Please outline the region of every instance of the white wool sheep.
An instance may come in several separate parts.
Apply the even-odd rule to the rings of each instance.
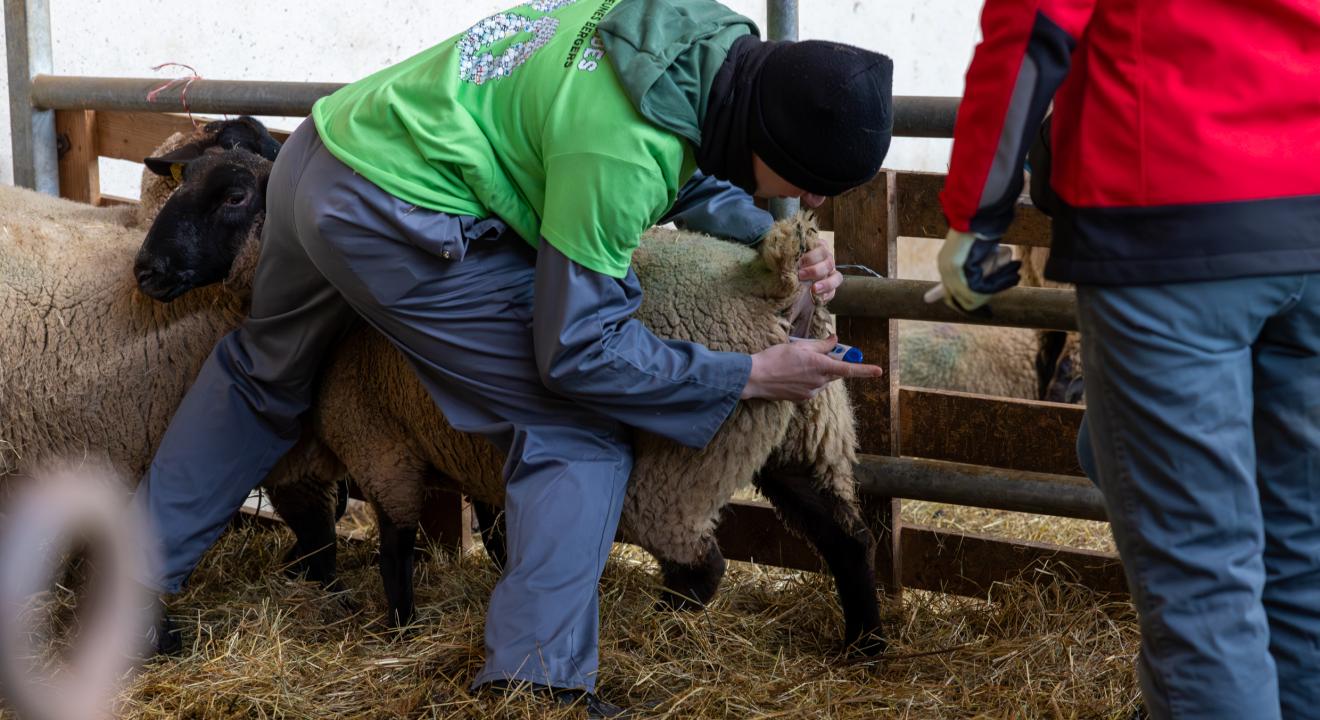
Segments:
[[[139,293],[132,270],[144,236],[140,220],[149,221],[160,204],[145,203],[138,215],[129,208],[97,208],[7,186],[0,189],[0,443],[0,482],[51,456],[105,455],[120,476],[136,480],[143,475],[179,402],[216,342],[247,314],[243,294],[219,286],[196,292],[174,304],[162,305]],[[288,456],[269,486],[273,502],[296,522],[301,514],[334,513],[337,467],[334,458],[306,442]],[[326,541],[321,536],[305,548],[317,548]]]
[[[1075,402],[1080,400],[1080,354],[1077,334],[1016,328],[905,320],[898,322],[899,348],[899,380],[903,385],[1021,399]],[[923,238],[901,238],[899,244],[898,272],[902,278],[935,281],[940,280],[936,259],[943,241]],[[1022,285],[1029,287],[1058,287],[1044,280],[1041,272],[1049,251],[1044,248],[1021,248],[1017,254],[1023,262]]]

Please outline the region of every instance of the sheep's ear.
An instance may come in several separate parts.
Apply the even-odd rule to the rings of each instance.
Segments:
[[[216,129],[217,133],[216,144],[225,149],[240,147],[273,162],[276,158],[281,146],[270,134],[264,124],[250,116],[242,116],[234,120],[222,121]]]
[[[203,154],[209,143],[196,142],[185,145],[161,156],[145,158],[143,161],[147,168],[156,174],[165,177],[172,177],[177,181],[181,181],[183,167]]]

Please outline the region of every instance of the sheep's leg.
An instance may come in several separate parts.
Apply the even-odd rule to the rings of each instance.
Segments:
[[[775,507],[787,525],[813,544],[833,574],[845,619],[845,642],[849,648],[868,654],[882,653],[887,645],[881,630],[874,562],[875,542],[854,503],[840,496],[826,484],[823,488],[807,470],[779,468],[759,475],[753,480],[760,491]]]
[[[394,627],[404,627],[412,622],[414,611],[414,593],[413,582],[415,559],[415,546],[418,528],[417,523],[397,523],[376,506],[379,535],[379,568],[387,601],[388,610],[387,623]]]
[[[484,548],[496,567],[501,570],[505,567],[507,560],[507,540],[503,514],[499,508],[493,505],[479,501],[473,499],[472,503],[480,528],[480,533]]]
[[[283,559],[286,574],[291,577],[303,576],[326,587],[332,587],[336,581],[337,569],[335,523],[336,487],[316,477],[303,476],[272,483],[265,488],[275,510],[295,535],[296,542]]]
[[[709,547],[703,559],[694,564],[683,564],[658,558],[664,581],[664,589],[658,604],[663,608],[684,611],[698,610],[704,607],[715,595],[726,569],[726,563],[716,542],[712,538],[709,542]]]

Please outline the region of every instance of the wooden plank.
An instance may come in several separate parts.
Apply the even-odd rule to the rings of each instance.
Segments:
[[[870,183],[836,198],[834,235],[837,263],[866,265],[886,277],[897,277],[897,235],[894,172],[884,171]],[[884,319],[839,317],[838,330],[841,341],[861,349],[868,362],[885,368],[885,379],[849,381],[848,388],[858,412],[858,433],[861,452],[879,455],[895,455],[894,415],[892,399],[896,397],[895,373],[891,371],[897,363],[897,339],[894,324]]]
[[[964,393],[902,387],[899,394],[900,451],[902,455],[969,464],[1064,475],[1082,475],[1075,448],[1084,407],[1048,402],[996,398]]]
[[[944,185],[946,176],[940,173],[898,172],[898,233],[906,237],[944,237],[948,228],[938,196]],[[1015,219],[1002,241],[1006,244],[1049,247],[1051,238],[1051,220],[1029,203],[1018,202]]]
[[[868,361],[883,368],[886,376],[880,379],[848,381],[848,390],[857,408],[858,440],[862,452],[878,455],[897,454],[897,325],[886,319],[844,317],[837,322],[841,341],[861,349]],[[897,277],[898,215],[895,172],[883,170],[874,180],[835,199],[832,206],[836,258],[840,264],[862,264],[890,278]],[[863,514],[877,541],[878,581],[886,591],[896,595],[901,592],[900,504],[897,499],[867,496],[862,504]]]
[[[107,194],[102,194],[98,200],[97,205],[103,207],[128,206],[135,206],[139,204],[138,200]]]
[[[99,151],[103,157],[139,162],[151,155],[162,142],[175,132],[191,132],[195,126],[187,116],[171,114],[142,112],[101,112],[98,117],[97,136]],[[281,142],[287,139],[288,132],[272,130],[271,135]],[[199,125],[215,119],[195,116]]]
[[[78,110],[74,111],[57,111],[56,116],[56,134],[59,146],[59,185],[61,197],[79,202],[95,205],[99,204],[100,198],[99,160],[96,131],[97,123],[97,112]]]
[[[1120,560],[1115,554],[1070,548],[1041,543],[1019,541],[1011,542],[985,535],[945,531],[908,524],[903,530],[904,566],[904,582],[908,587],[975,597],[984,597],[994,584],[1020,579],[1038,585],[1048,585],[1059,580],[1080,584],[1108,598],[1119,599],[1128,597],[1128,589]]]
[[[1115,554],[1077,549],[1042,543],[1018,541],[978,534],[947,531],[916,525],[902,526],[902,578],[904,587],[978,597],[983,597],[993,584],[1019,578],[1043,586],[1062,579],[1084,585],[1102,594],[1117,597],[1128,595],[1120,561]],[[717,531],[717,540],[726,559],[815,572],[825,572],[824,566],[809,543],[789,533],[767,504],[740,502],[729,505]]]
[[[824,564],[808,542],[790,533],[771,507],[765,502],[734,502],[725,509],[716,532],[716,539],[723,555],[728,559],[824,573]]]
[[[464,551],[472,547],[473,535],[472,515],[469,503],[459,494],[451,491],[437,488],[428,488],[421,512],[421,544],[431,544],[460,551]]]

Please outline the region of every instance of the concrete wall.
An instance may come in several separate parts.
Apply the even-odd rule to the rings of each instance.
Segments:
[[[215,0],[203,3],[179,0],[51,0],[54,65],[57,74],[169,78],[185,72],[174,67],[155,72],[151,67],[166,62],[188,63],[205,78],[348,82],[409,56],[469,27],[473,22],[513,4],[516,0],[367,0]],[[978,0],[801,0],[800,37],[839,40],[883,52],[895,59],[895,94],[905,95],[961,95],[964,74],[977,34]],[[944,170],[947,166],[949,143],[941,140],[898,140],[886,164],[897,169]],[[103,190],[113,194],[136,197],[139,165],[109,161],[102,167]],[[12,183],[8,103],[0,103],[0,181]],[[727,4],[759,21],[764,31],[764,0],[726,0]],[[272,123],[288,129],[295,120]]]

